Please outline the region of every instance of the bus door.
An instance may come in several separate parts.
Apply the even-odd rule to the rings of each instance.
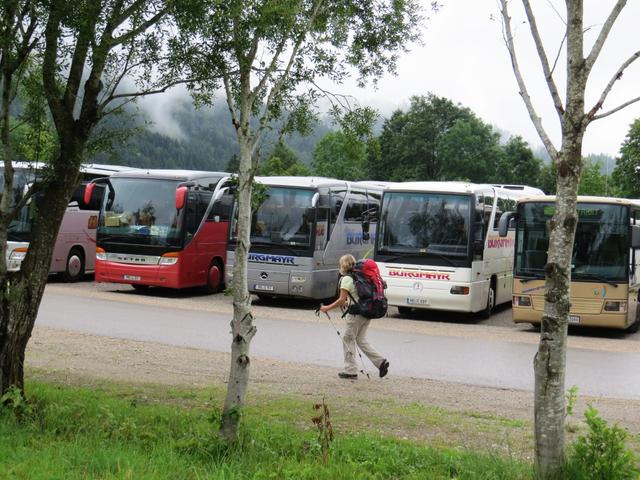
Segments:
[[[206,237],[200,227],[203,222],[203,218],[212,198],[212,192],[206,191],[190,191],[187,196],[185,215],[184,242],[184,247],[181,260],[182,266],[182,271],[181,276],[188,284],[205,284],[207,272],[209,265],[207,255],[207,242]]]

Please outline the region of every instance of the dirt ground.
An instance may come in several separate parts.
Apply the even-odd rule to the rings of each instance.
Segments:
[[[398,405],[420,405],[446,412],[447,423],[464,423],[464,417],[488,420],[493,426],[474,424],[465,428],[458,425],[440,425],[427,431],[410,422],[382,421],[385,426],[377,431],[402,438],[434,440],[449,446],[468,446],[499,445],[499,450],[516,450],[518,456],[530,457],[533,398],[531,392],[483,387],[406,377],[396,377],[391,373],[385,379],[361,377],[356,382],[337,379],[335,369],[305,364],[290,363],[254,357],[252,361],[250,392],[275,396],[284,394],[304,398],[320,398],[325,395],[346,408],[356,408],[366,401],[368,405],[383,405],[391,400]],[[37,378],[52,378],[70,383],[105,380],[128,384],[141,384],[204,388],[213,385],[223,386],[228,376],[229,354],[166,345],[96,336],[44,327],[36,327],[27,351],[26,368]],[[579,396],[575,416],[578,424],[587,403],[593,404],[609,422],[618,422],[638,438],[640,430],[640,401],[585,397]],[[511,428],[506,420],[515,420],[519,426]],[[495,429],[496,418],[498,424],[508,426]],[[513,439],[505,444],[505,436]]]

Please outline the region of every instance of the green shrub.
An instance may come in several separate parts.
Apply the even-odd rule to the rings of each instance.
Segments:
[[[628,435],[627,431],[616,424],[609,426],[606,421],[599,416],[597,410],[589,405],[585,413],[585,418],[588,428],[587,434],[579,437],[573,445],[573,450],[568,460],[568,477],[577,480],[585,479],[594,480],[618,480],[637,479],[640,475],[640,471],[637,467],[634,454],[625,446],[625,441]]]

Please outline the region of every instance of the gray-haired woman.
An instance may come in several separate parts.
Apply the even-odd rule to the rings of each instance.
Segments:
[[[343,343],[345,369],[337,375],[344,379],[358,379],[358,370],[355,356],[356,344],[378,369],[380,378],[388,374],[389,362],[374,349],[369,344],[366,337],[367,331],[371,320],[361,315],[349,314],[346,318],[346,329],[342,337]],[[339,261],[339,269],[341,276],[339,289],[340,294],[337,300],[331,304],[321,306],[320,311],[327,312],[333,309],[347,305],[353,298],[357,303],[358,297],[357,290],[353,279],[350,275],[356,262],[352,255],[348,254],[341,257]]]

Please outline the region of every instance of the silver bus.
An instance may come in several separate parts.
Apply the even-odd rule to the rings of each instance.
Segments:
[[[320,177],[256,177],[256,183],[266,186],[266,197],[252,216],[250,237],[251,247],[248,256],[248,290],[262,299],[278,296],[317,299],[334,297],[337,291],[338,271],[338,260],[343,254],[352,253],[357,259],[372,255],[382,191],[385,184],[374,182],[352,182]],[[234,214],[230,229],[227,258],[227,285],[232,280],[237,230],[237,213]]]

